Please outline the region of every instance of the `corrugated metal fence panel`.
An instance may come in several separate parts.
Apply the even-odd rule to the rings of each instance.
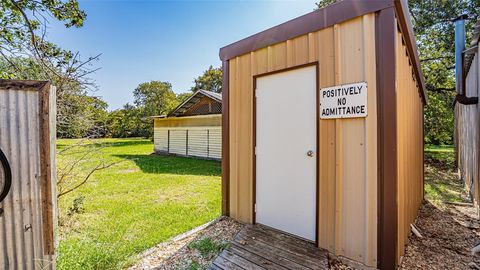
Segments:
[[[188,132],[188,155],[190,156],[203,157],[207,157],[208,155],[208,131],[205,129],[190,129]]]
[[[475,203],[478,207],[480,201],[479,186],[479,152],[480,128],[479,124],[480,120],[480,104],[472,105],[463,105],[457,102],[456,105],[458,141],[458,160],[461,177],[463,180],[467,189],[475,201]],[[466,95],[470,97],[479,96],[479,81],[480,73],[479,64],[480,58],[477,51],[466,78]]]
[[[6,199],[0,203],[0,208],[4,210],[0,217],[0,269],[55,269],[55,255],[46,255],[42,218],[41,177],[40,131],[39,105],[41,92],[37,90],[10,90],[0,89],[0,147],[7,157],[12,170],[12,187]],[[52,192],[55,187],[55,174],[52,169]],[[54,147],[50,158],[54,161],[55,151]],[[52,203],[56,208],[56,195],[52,193],[55,199]],[[55,138],[52,137],[50,141],[54,143]],[[55,126],[54,121],[51,125]]]
[[[51,170],[50,168],[51,180],[51,189],[50,191],[52,195],[53,224],[53,243],[55,251],[59,245],[58,240],[59,240],[58,235],[58,212],[57,189],[56,185],[57,181],[57,173],[56,146],[56,136],[57,132],[56,125],[57,112],[56,91],[56,87],[52,86],[50,90],[49,97],[49,123],[50,131],[49,137],[50,145],[49,143],[50,151],[50,162]]]
[[[210,158],[221,159],[221,150],[222,146],[221,131],[221,127],[215,127],[217,128],[213,128],[209,129],[209,153],[208,157]]]
[[[154,151],[157,152],[168,152],[168,128],[165,128],[157,127],[155,128],[154,129]]]
[[[170,130],[170,134],[169,143],[170,141],[169,149],[170,153],[180,155],[185,155],[187,154],[186,149],[186,142],[187,131],[185,130]]]

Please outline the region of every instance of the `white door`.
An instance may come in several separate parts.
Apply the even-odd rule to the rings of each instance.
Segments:
[[[265,76],[257,78],[256,103],[256,222],[315,242],[316,216],[316,116],[316,66],[306,67]]]

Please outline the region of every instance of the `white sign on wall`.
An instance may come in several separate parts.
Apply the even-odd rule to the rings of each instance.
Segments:
[[[367,83],[364,82],[341,85],[320,89],[320,118],[323,119],[348,118],[367,117]]]

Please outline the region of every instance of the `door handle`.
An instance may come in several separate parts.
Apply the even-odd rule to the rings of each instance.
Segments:
[[[311,150],[310,149],[307,153],[308,158],[309,157],[313,157],[314,156],[314,152]]]

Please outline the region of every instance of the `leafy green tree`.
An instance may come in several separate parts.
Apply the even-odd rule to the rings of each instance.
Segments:
[[[421,66],[425,76],[425,81],[428,92],[429,101],[425,114],[426,118],[425,125],[425,139],[426,143],[435,144],[453,144],[454,116],[455,78],[455,64],[454,27],[451,20],[463,14],[468,14],[470,20],[466,21],[467,38],[470,39],[476,19],[480,13],[480,0],[410,0],[409,5],[415,34],[420,53]]]
[[[429,102],[426,108],[425,119],[425,139],[426,143],[437,144],[453,144],[454,112],[455,80],[454,72],[455,68],[454,43],[454,28],[452,20],[463,14],[468,14],[470,20],[466,22],[467,38],[471,38],[471,35],[476,19],[480,13],[480,0],[409,0],[408,2],[416,39],[418,45],[421,65],[424,74]],[[324,0],[317,3],[317,8],[324,7],[337,1],[333,0]]]
[[[203,90],[212,91],[217,93],[221,93],[222,91],[222,70],[219,66],[219,68],[213,68],[213,66],[211,66],[206,70],[204,71],[202,75],[194,79],[194,85],[191,89],[191,91]]]
[[[145,83],[141,83],[133,92],[134,96],[134,103],[138,108],[142,108],[144,116],[150,116],[166,114],[172,109],[178,105],[178,101],[175,94],[172,89],[172,85],[168,82],[154,81]]]
[[[76,0],[69,0],[65,1],[57,0],[44,1],[28,0],[3,0],[0,4],[0,55],[10,66],[18,71],[19,67],[11,60],[20,57],[27,58],[31,58],[42,67],[42,75],[50,78],[54,76],[65,78],[65,74],[73,74],[80,75],[82,69],[80,65],[79,55],[70,51],[62,49],[53,43],[45,40],[49,19],[52,18],[64,23],[65,27],[82,27],[87,14],[80,9]]]
[[[88,93],[95,90],[95,83],[87,76],[96,70],[89,67],[99,56],[88,58],[82,62],[79,53],[63,49],[45,39],[47,32],[49,20],[54,19],[63,23],[67,27],[82,27],[86,16],[85,12],[80,9],[76,0],[63,1],[59,0],[44,1],[28,0],[5,0],[0,2],[0,78],[5,79],[49,80],[57,87],[57,129],[59,137],[102,136],[93,130],[101,131],[101,127],[93,127],[100,121],[92,118],[99,116],[98,110],[95,114],[93,108],[99,108],[98,103],[100,99],[91,97]],[[106,114],[106,108],[101,114]]]
[[[340,0],[322,0],[320,1],[315,3],[317,9],[323,8],[328,6]]]
[[[192,94],[193,93],[184,92],[186,93],[181,93],[177,95],[177,99],[179,103],[181,103],[188,99]]]
[[[142,83],[133,91],[134,97],[134,104],[126,103],[122,109],[115,110],[109,113],[107,123],[108,130],[106,136],[111,137],[153,137],[153,121],[151,116],[167,114],[180,103],[177,95],[173,92],[171,84],[167,82],[155,81]],[[186,94],[180,94],[181,98],[185,98]]]
[[[148,132],[142,129],[140,118],[141,118],[139,110],[133,105],[126,103],[122,109],[115,110],[111,112],[108,117],[107,123],[108,129],[107,136],[110,137],[121,138],[132,137],[136,137],[147,136]]]

